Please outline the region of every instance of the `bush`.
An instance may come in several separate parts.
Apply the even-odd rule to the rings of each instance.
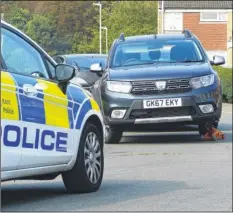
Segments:
[[[222,82],[223,96],[223,102],[232,103],[233,98],[232,89],[232,68],[226,68],[219,66],[213,66],[213,69],[218,72],[219,75]]]

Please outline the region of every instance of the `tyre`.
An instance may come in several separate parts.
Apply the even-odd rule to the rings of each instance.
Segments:
[[[203,122],[199,124],[198,125],[199,133],[200,135],[204,135],[208,130],[207,126],[210,126],[209,124],[213,124],[212,125],[210,125],[215,128],[218,128],[220,117],[221,119],[222,111],[222,99],[219,107],[217,110],[216,115],[216,116],[212,121],[208,120],[210,121]]]
[[[213,123],[213,127],[216,128],[218,128],[219,122],[218,121],[214,121]]]
[[[200,135],[204,135],[208,130],[207,125],[207,123],[202,123],[198,124],[198,130]]]
[[[218,128],[219,121],[221,117],[222,113],[222,100],[216,114],[216,118],[213,122],[213,126],[214,128]]]
[[[62,174],[63,181],[65,186],[69,192],[74,193],[85,193],[96,192],[99,188],[101,184],[103,176],[104,166],[103,140],[103,138],[100,132],[96,126],[91,123],[87,123],[85,126],[80,139],[80,143],[76,161],[72,170],[66,172]]]
[[[106,137],[105,142],[107,144],[118,144],[120,141],[122,137],[123,131],[118,129],[114,129],[108,128],[107,132],[108,131],[107,139]]]

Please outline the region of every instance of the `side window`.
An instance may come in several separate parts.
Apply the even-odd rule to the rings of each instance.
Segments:
[[[16,72],[20,74],[29,75],[30,75],[34,72],[40,72],[45,78],[49,78],[48,75],[45,65],[39,52],[32,46],[23,39],[17,35],[10,31],[4,28],[1,28],[1,51],[3,59],[7,67],[9,72]]]
[[[48,60],[46,58],[46,62],[48,66],[50,72],[52,76],[52,79],[56,78],[55,77],[55,68],[52,63]]]

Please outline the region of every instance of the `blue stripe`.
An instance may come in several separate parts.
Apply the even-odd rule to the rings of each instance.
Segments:
[[[44,95],[43,90],[36,89],[38,90],[37,98],[44,100]]]
[[[73,129],[74,128],[73,115],[72,110],[69,110],[68,108],[68,113],[70,128]]]
[[[44,104],[43,100],[44,99],[40,100],[34,98],[30,98],[22,94],[19,94],[19,97],[21,105],[22,120],[24,121],[31,122],[35,123],[46,124],[45,112],[44,108]]]
[[[67,96],[69,101],[73,101],[73,100],[72,96],[68,90],[67,88]],[[69,86],[68,87],[69,89]]]
[[[67,91],[67,92],[72,94],[73,96],[73,100],[78,103],[81,103],[87,98],[85,94],[80,88],[76,87],[68,86]]]
[[[68,102],[68,108],[73,108],[73,102],[69,101]]]
[[[34,86],[37,82],[37,80],[29,76],[25,76],[16,74],[12,74],[12,75],[16,82],[19,88],[18,93],[19,91],[19,95],[18,95],[21,107],[21,113],[23,122],[24,121],[31,122],[35,123],[46,124],[45,114],[44,105],[43,101],[44,97],[43,93],[38,93],[38,94],[37,98],[25,96],[23,93],[23,89],[22,88],[24,84],[29,84]],[[41,92],[42,92],[42,90],[38,90]]]
[[[68,113],[70,128],[73,129],[74,128],[73,115],[73,111],[72,111],[74,103],[73,105],[73,103],[69,101],[68,104]]]
[[[76,117],[76,116],[80,107],[80,105],[76,103],[75,102],[72,108],[73,110],[73,115],[75,119]],[[74,129],[74,126],[73,127]]]
[[[75,118],[77,114],[80,107],[80,105],[76,103],[74,103],[73,112]]]
[[[90,101],[91,100],[87,100],[83,105],[78,116],[78,119],[75,127],[76,129],[80,129],[81,126],[84,118],[85,116],[88,112],[88,111],[92,109],[92,107]]]

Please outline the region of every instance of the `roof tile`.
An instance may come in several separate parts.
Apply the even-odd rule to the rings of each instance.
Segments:
[[[166,0],[168,1],[164,1],[164,8],[167,9],[232,9],[233,6],[232,1],[195,1],[188,1],[190,0],[182,1],[174,1]],[[160,4],[161,6],[161,1]]]

